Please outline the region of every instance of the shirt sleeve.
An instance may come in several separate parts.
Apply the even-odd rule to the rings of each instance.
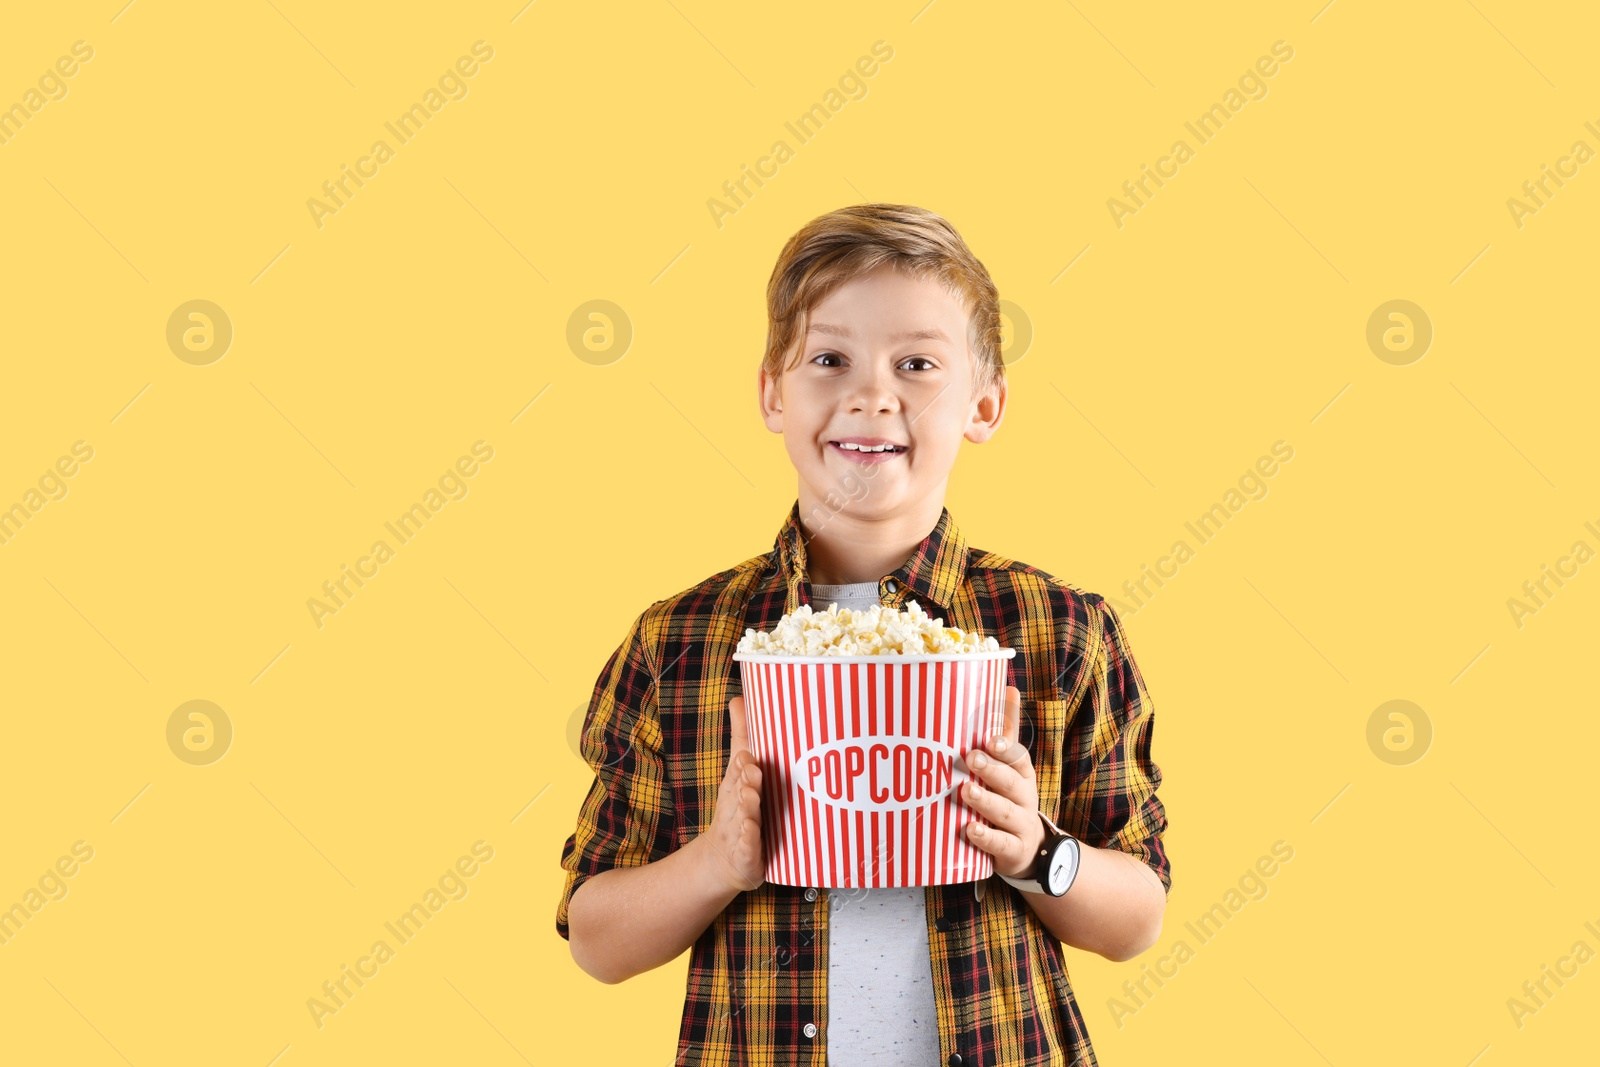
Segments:
[[[586,879],[607,869],[642,866],[674,851],[675,824],[670,789],[662,757],[662,738],[658,713],[655,663],[647,638],[648,609],[637,618],[600,673],[584,720],[580,751],[596,775],[580,808],[576,830],[564,843],[560,864],[567,874],[556,911],[556,929],[562,938],[569,938],[569,908],[573,894]]]
[[[1063,798],[1057,823],[1061,828],[1091,846],[1123,850],[1153,868],[1167,892],[1171,890],[1170,865],[1161,840],[1168,824],[1164,805],[1156,794],[1162,774],[1151,758],[1154,707],[1142,675],[1133,658],[1122,622],[1112,605],[1098,596],[1091,605],[1091,629],[1099,631],[1083,694],[1071,720],[1064,769]]]

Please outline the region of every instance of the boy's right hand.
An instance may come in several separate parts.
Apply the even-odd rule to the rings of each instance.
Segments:
[[[731,738],[729,763],[720,787],[711,825],[701,836],[711,848],[709,861],[713,866],[712,876],[734,893],[757,889],[764,883],[765,861],[761,830],[761,792],[762,772],[749,750],[743,698],[739,696],[729,701]]]

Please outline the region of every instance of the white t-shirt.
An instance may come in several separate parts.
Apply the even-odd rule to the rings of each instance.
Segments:
[[[924,887],[871,889],[830,889],[829,943],[827,1056],[831,1067],[855,1067],[859,1064],[939,1063],[940,1053]],[[813,610],[826,610],[830,602],[857,611],[879,603],[877,582],[859,584],[811,586]]]

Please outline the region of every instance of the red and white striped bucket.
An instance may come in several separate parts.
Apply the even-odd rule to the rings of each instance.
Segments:
[[[792,656],[738,652],[751,752],[763,770],[762,807],[767,881],[783,885],[840,888],[879,888],[932,885],[982,880],[993,874],[993,858],[966,841],[966,824],[983,820],[961,799],[957,788],[968,776],[964,756],[1003,728],[1007,664],[1016,650],[919,656]]]

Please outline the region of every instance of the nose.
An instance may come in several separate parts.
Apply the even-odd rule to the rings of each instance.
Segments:
[[[853,412],[891,413],[899,408],[899,399],[895,389],[892,367],[879,366],[865,366],[853,374],[848,397],[848,410]]]

